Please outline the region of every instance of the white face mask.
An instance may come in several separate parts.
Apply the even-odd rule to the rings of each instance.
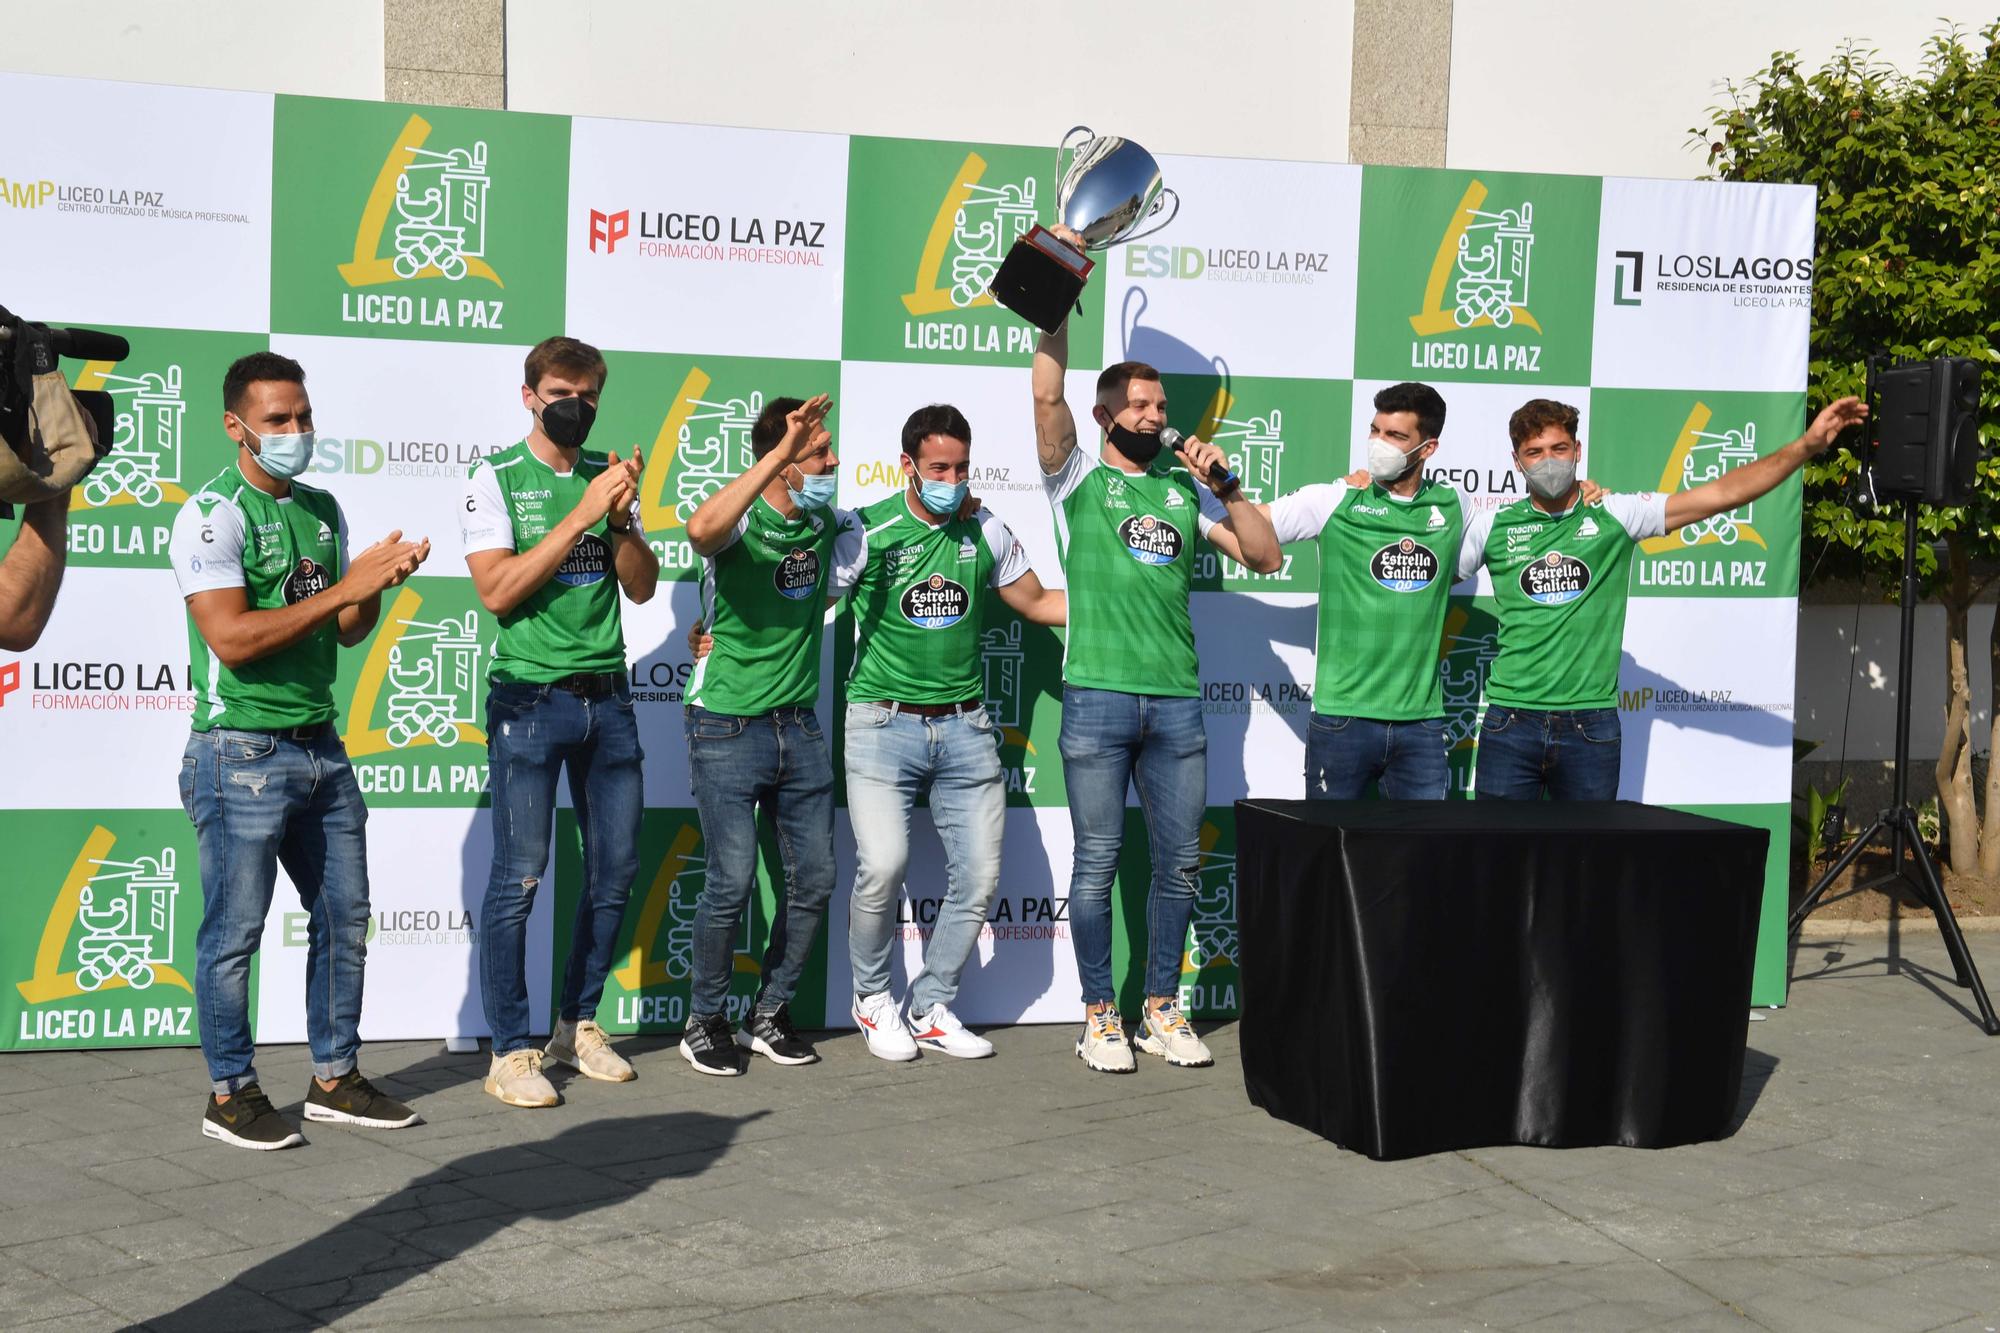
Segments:
[[[1407,453],[1395,445],[1385,440],[1377,438],[1369,440],[1368,447],[1367,469],[1374,481],[1385,484],[1397,480],[1405,475],[1413,464],[1414,454],[1422,449],[1425,442],[1421,442]]]
[[[1577,462],[1574,458],[1546,458],[1523,469],[1529,489],[1536,495],[1550,502],[1558,501],[1568,495],[1575,483]]]

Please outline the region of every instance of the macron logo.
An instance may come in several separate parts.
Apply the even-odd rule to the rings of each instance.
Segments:
[[[601,240],[605,254],[614,252],[617,242],[630,234],[630,209],[609,213],[591,209],[589,216],[589,250],[597,252]]]

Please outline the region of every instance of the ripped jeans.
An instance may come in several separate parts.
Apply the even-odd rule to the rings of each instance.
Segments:
[[[638,864],[642,795],[642,753],[628,684],[602,696],[583,697],[553,686],[492,681],[487,709],[494,848],[490,875],[477,927],[483,1004],[496,1056],[530,1047],[531,1014],[548,1012],[528,994],[525,957],[529,918],[537,891],[546,881],[559,773],[566,767],[571,798],[581,835],[584,868],[556,1005],[557,1017],[569,1020],[595,1019]]]
[[[191,734],[184,753],[178,794],[197,832],[203,910],[197,935],[194,983],[201,1044],[214,1092],[227,1095],[257,1080],[249,1008],[251,962],[263,941],[280,863],[295,886],[306,918],[305,1014],[314,1074],[334,1079],[356,1068],[369,910],[365,841],[366,808],[340,739],[329,725],[312,740],[283,739],[268,733],[217,728]]]
[[[1178,995],[1198,874],[1200,829],[1205,812],[1206,746],[1201,698],[1165,697],[1065,686],[1059,743],[1075,839],[1069,909],[1083,1001],[1087,1004],[1113,1000],[1111,891],[1124,839],[1127,783],[1136,786],[1148,831],[1152,865],[1147,907],[1144,990],[1149,998]]]

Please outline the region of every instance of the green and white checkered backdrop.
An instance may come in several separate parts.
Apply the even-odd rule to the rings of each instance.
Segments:
[[[0,300],[27,318],[113,329],[131,340],[123,362],[65,362],[78,386],[110,389],[120,407],[115,450],[76,495],[63,597],[39,646],[0,662],[0,839],[10,866],[0,916],[0,1047],[34,1048],[193,1042],[193,934],[202,907],[195,844],[175,786],[190,710],[187,625],[165,550],[175,506],[233,453],[220,427],[220,377],[232,358],[268,346],[305,364],[322,436],[312,479],[339,498],[358,544],[397,528],[435,542],[425,571],[388,598],[370,641],[340,655],[340,727],[367,796],[374,921],[363,1032],[369,1039],[484,1034],[473,942],[490,853],[482,701],[495,628],[466,579],[455,519],[467,465],[524,433],[517,387],[526,348],[559,331],[604,347],[611,370],[593,447],[646,450],[643,517],[670,583],[623,619],[648,758],[641,870],[601,1018],[612,1031],[676,1030],[684,1019],[692,917],[705,866],[679,717],[699,568],[683,532],[690,508],[749,462],[748,425],[769,395],[833,393],[842,503],[865,504],[898,485],[899,423],[917,404],[953,401],[974,424],[974,490],[1019,533],[1045,583],[1062,582],[1033,450],[1027,377],[1033,330],[981,294],[1012,238],[1054,208],[1052,149],[600,120],[0,75],[0,119],[44,128],[0,147]],[[1475,512],[1519,498],[1504,421],[1525,397],[1554,396],[1582,410],[1586,471],[1612,489],[1678,490],[1790,441],[1803,425],[1813,211],[1811,189],[1165,156],[1181,215],[1158,236],[1104,253],[1073,328],[1072,401],[1087,402],[1099,367],[1130,356],[1166,371],[1174,424],[1222,444],[1256,496],[1341,476],[1362,460],[1373,392],[1405,378],[1439,384],[1451,408],[1436,466]],[[1623,667],[1624,796],[1754,823],[1773,831],[1756,999],[1780,1001],[1800,495],[1797,480],[1742,510],[1644,545],[1636,561]],[[1252,575],[1201,547],[1193,606],[1209,732],[1209,820],[1182,985],[1195,1015],[1227,1016],[1237,1005],[1233,800],[1299,794],[1312,669],[1317,552],[1294,546],[1277,575]],[[1000,610],[983,634],[987,697],[1002,729],[1010,807],[1001,893],[959,1005],[973,1023],[1070,1019],[1080,1011],[1065,901],[1071,843],[1057,743],[1062,639]],[[1459,786],[1466,784],[1495,628],[1484,584],[1456,593],[1441,658]],[[303,1038],[304,917],[282,876],[255,974],[258,1038]],[[574,820],[563,810],[550,888],[536,905],[530,986],[549,996],[580,874]],[[846,1021],[845,890],[853,842],[840,816],[841,887],[796,1011],[805,1025]],[[941,848],[919,819],[899,974],[914,966],[943,888]],[[1129,939],[1142,938],[1147,855],[1136,809],[1121,873],[1117,971],[1130,992]],[[828,633],[822,715],[837,722],[851,625]],[[770,903],[768,883],[737,960],[737,999],[754,989]]]

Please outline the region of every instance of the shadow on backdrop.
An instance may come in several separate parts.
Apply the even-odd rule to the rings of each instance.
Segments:
[[[476,1247],[521,1217],[567,1220],[642,1194],[653,1180],[700,1175],[727,1152],[742,1125],[768,1114],[762,1110],[739,1118],[684,1111],[590,1121],[537,1143],[488,1149],[451,1161],[326,1231],[248,1269],[222,1287],[142,1325],[150,1329],[204,1331],[246,1325],[242,1294],[289,1293],[279,1302],[318,1324],[357,1313],[441,1264]],[[434,1208],[448,1220],[412,1221]],[[523,1195],[560,1201],[533,1206],[521,1201]],[[627,1168],[619,1177],[583,1166]],[[324,1288],[324,1301],[315,1302],[305,1293]],[[532,1183],[517,1177],[532,1170]]]

